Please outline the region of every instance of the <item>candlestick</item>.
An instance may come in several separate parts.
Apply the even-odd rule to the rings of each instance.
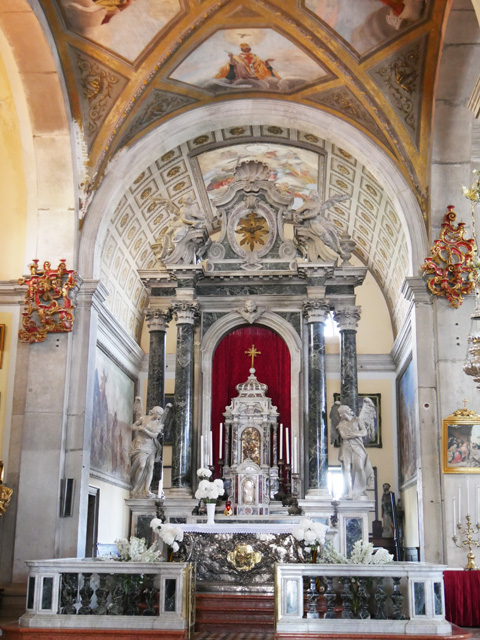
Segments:
[[[279,444],[280,449],[279,453],[280,461],[283,457],[283,425],[284,424],[280,423],[280,427]]]
[[[222,459],[223,457],[222,437],[223,427],[223,423],[220,423],[219,436],[219,459]]]
[[[286,441],[286,463],[289,464],[290,462],[290,452],[289,433],[289,428],[287,427],[285,431]]]
[[[204,437],[205,436],[201,435],[200,452],[200,467],[203,468],[204,468]]]

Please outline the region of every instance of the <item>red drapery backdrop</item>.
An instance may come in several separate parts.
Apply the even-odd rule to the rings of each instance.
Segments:
[[[284,426],[284,453],[285,451],[285,428],[289,427],[290,443],[290,457],[292,452],[291,437],[291,362],[288,347],[281,337],[270,329],[256,326],[246,326],[233,331],[223,338],[217,347],[213,358],[212,377],[212,408],[211,421],[213,436],[213,458],[216,464],[219,458],[219,425],[224,422],[223,413],[233,398],[239,396],[235,386],[248,380],[251,358],[244,353],[253,346],[262,353],[256,357],[254,363],[257,380],[268,385],[267,397],[270,397],[279,414],[279,420]]]

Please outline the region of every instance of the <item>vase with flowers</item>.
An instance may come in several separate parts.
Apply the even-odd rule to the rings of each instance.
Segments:
[[[294,538],[299,541],[306,555],[312,563],[316,563],[319,549],[322,550],[325,543],[326,532],[328,531],[328,527],[322,523],[316,522],[306,518],[302,518],[297,526],[291,531]]]
[[[215,521],[214,518],[217,499],[223,495],[225,490],[223,481],[220,479],[210,480],[212,473],[209,469],[203,468],[197,469],[197,475],[200,479],[199,485],[195,495],[196,498],[205,502],[207,510],[207,525],[213,525]]]

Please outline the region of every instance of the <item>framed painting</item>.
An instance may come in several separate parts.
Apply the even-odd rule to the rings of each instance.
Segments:
[[[91,446],[91,471],[93,476],[124,488],[130,488],[130,469],[129,450],[132,439],[133,408],[134,398],[134,381],[104,351],[97,347],[96,358]]]
[[[417,444],[415,414],[415,397],[414,374],[413,360],[411,358],[397,379],[398,426],[398,445],[400,488],[413,482],[416,478],[417,470],[416,464],[417,458]]]
[[[443,469],[444,473],[480,473],[480,415],[466,408],[458,410],[443,420],[442,439],[442,451]]]
[[[373,447],[382,448],[381,430],[381,394],[373,394],[358,394],[358,412],[360,413],[363,405],[364,399],[368,397],[372,400],[376,410],[376,418],[374,422],[374,427],[372,432],[369,436],[365,436],[363,440],[365,447]],[[334,393],[334,402],[340,401],[340,393]],[[337,438],[334,443],[334,447],[340,447],[340,439]]]
[[[2,368],[3,364],[3,354],[4,350],[5,334],[5,324],[0,324],[0,368]]]

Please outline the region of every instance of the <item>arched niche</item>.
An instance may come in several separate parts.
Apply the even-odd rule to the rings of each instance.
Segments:
[[[302,366],[302,344],[300,336],[288,322],[274,312],[266,311],[255,321],[256,325],[270,329],[282,338],[288,349],[290,356],[290,395],[291,399],[290,418],[292,442],[295,435],[298,439],[299,451],[303,451],[303,419],[302,402],[303,396],[301,380]],[[200,349],[200,362],[201,372],[200,393],[202,398],[201,419],[201,426],[197,433],[199,447],[200,445],[200,436],[204,435],[204,441],[207,441],[209,431],[211,430],[213,357],[216,349],[224,337],[234,330],[245,326],[245,322],[238,312],[232,311],[215,322],[208,330],[202,338]],[[238,380],[239,383],[246,380]]]

